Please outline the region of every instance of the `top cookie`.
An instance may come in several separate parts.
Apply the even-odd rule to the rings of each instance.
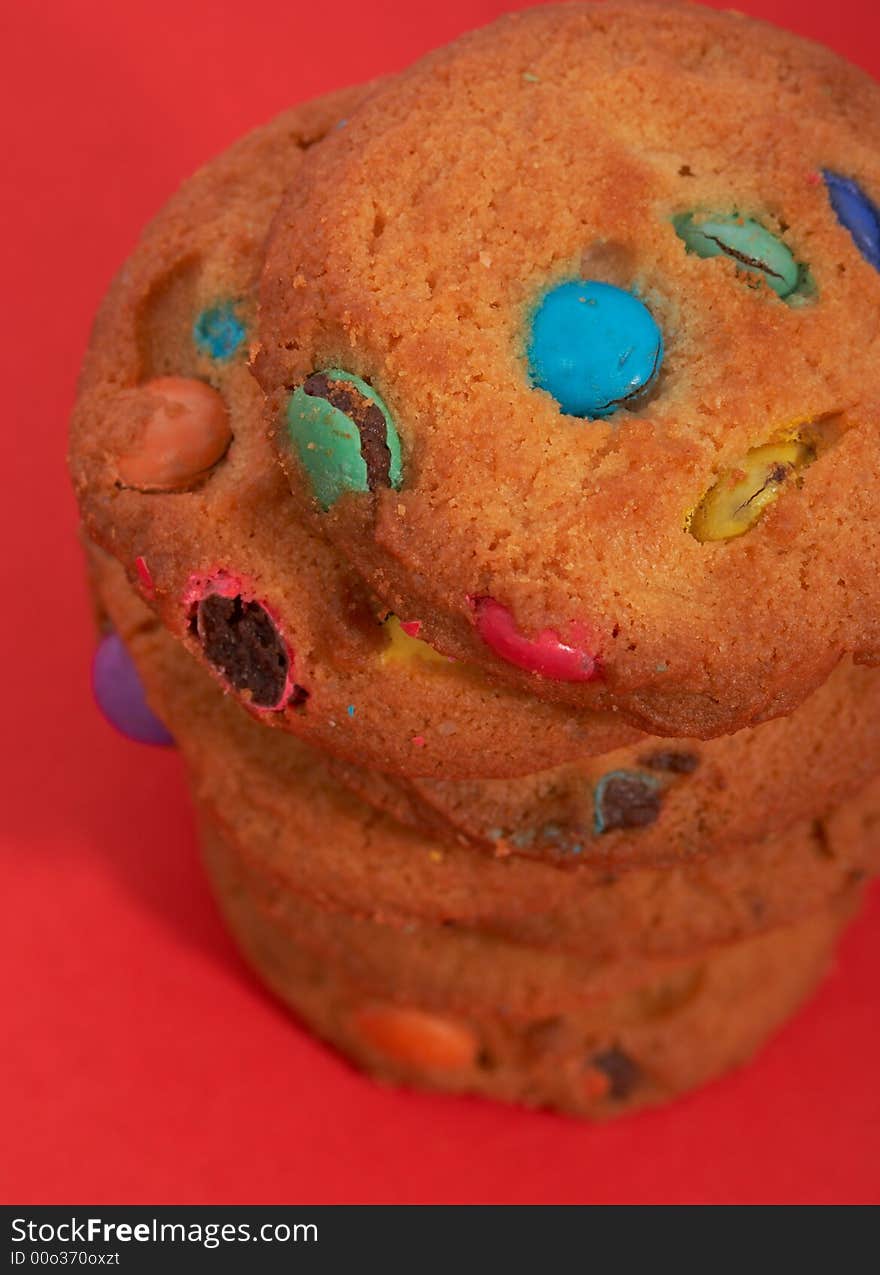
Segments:
[[[710,737],[792,710],[848,651],[865,663],[880,660],[878,425],[880,421],[880,228],[879,87],[829,52],[758,22],[690,6],[611,3],[543,8],[509,17],[425,59],[382,90],[304,162],[275,222],[263,276],[257,374],[269,398],[274,435],[297,508],[353,562],[379,596],[434,645],[544,699],[618,711],[651,733]]]
[[[244,708],[267,725],[290,731],[340,758],[398,774],[453,778],[513,775],[620,746],[636,734],[612,713],[591,713],[530,697],[485,677],[481,669],[445,659],[419,639],[417,626],[401,624],[325,540],[296,520],[284,476],[265,435],[263,397],[246,361],[256,312],[254,290],[268,226],[300,163],[342,119],[352,120],[370,85],[297,106],[241,140],[190,178],[150,224],[102,304],[84,365],[71,426],[70,464],[87,538],[116,559],[147,605]],[[93,569],[101,573],[111,569],[92,548]]]

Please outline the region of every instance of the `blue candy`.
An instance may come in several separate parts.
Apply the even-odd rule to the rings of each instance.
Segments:
[[[173,744],[173,739],[163,724],[147,705],[139,675],[123,642],[114,632],[103,638],[95,653],[92,674],[93,693],[97,704],[107,721],[121,733],[136,742],[164,746]]]
[[[867,261],[880,272],[880,210],[855,181],[829,170],[822,170],[832,207],[841,225],[848,230],[856,246]]]
[[[218,361],[228,361],[236,352],[246,337],[246,330],[235,312],[234,303],[226,302],[205,310],[198,316],[193,329],[193,339],[200,352]]]
[[[658,374],[663,358],[663,342],[661,330],[646,306],[630,292],[605,283],[593,281],[573,281],[559,285],[545,295],[532,316],[531,336],[527,350],[530,376],[534,384],[554,396],[565,414],[592,419],[607,417],[623,405],[642,396]]]

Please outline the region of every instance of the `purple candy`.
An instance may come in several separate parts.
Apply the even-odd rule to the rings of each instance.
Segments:
[[[880,270],[880,210],[854,180],[829,170],[822,170],[833,210],[839,221],[849,232],[856,246],[864,257],[875,269]]]
[[[124,644],[115,632],[103,637],[95,653],[92,672],[93,692],[97,705],[108,722],[126,737],[140,743],[165,746],[173,744],[173,739],[163,724],[147,705],[140,678]]]

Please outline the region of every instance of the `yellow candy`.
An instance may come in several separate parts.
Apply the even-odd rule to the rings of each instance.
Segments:
[[[416,661],[449,667],[453,662],[425,642],[406,633],[397,616],[391,614],[382,626],[389,640],[380,657],[382,663],[411,664]]]
[[[803,442],[793,440],[762,445],[749,451],[744,459],[723,473],[695,510],[689,525],[690,533],[701,542],[724,540],[741,536],[756,523],[786,485],[815,459],[815,451]]]

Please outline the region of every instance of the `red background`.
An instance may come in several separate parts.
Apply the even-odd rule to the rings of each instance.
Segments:
[[[244,971],[217,918],[201,874],[180,770],[174,754],[141,748],[116,738],[91,705],[88,678],[92,633],[63,462],[66,422],[90,319],[106,284],[143,224],[184,176],[242,132],[294,101],[391,69],[511,6],[499,0],[277,2],[223,6],[214,0],[55,0],[7,7],[0,73],[3,205],[4,389],[1,667],[4,687],[1,942],[6,990],[0,1041],[0,1198],[17,1202],[615,1202],[876,1201],[880,1196],[880,1034],[877,1017],[880,896],[847,937],[836,972],[810,1007],[773,1042],[756,1065],[668,1109],[599,1128],[477,1102],[385,1092],[358,1075],[295,1027]],[[877,0],[736,0],[739,7],[818,38],[879,74]]]

